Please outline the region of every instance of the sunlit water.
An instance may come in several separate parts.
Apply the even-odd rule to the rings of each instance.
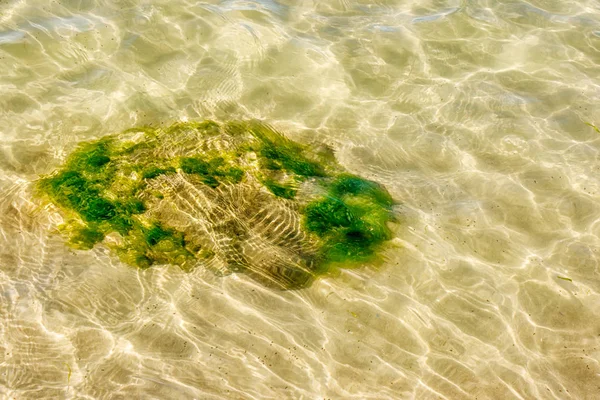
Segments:
[[[600,399],[600,132],[590,125],[600,125],[600,4],[595,0],[207,1],[0,0],[0,396],[14,399]],[[61,216],[40,207],[31,194],[31,181],[56,168],[77,143],[135,126],[202,119],[264,119],[299,141],[331,145],[343,167],[386,185],[398,202],[399,225],[381,266],[365,266],[321,279],[305,290],[285,291],[269,290],[240,273],[221,278],[199,267],[189,274],[168,266],[139,271],[122,264],[100,245],[89,253],[70,250],[56,231]]]

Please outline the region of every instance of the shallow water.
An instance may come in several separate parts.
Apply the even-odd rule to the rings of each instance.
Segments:
[[[600,4],[594,0],[543,0],[219,1],[181,1],[7,0],[0,3],[0,204],[0,393],[3,398],[141,399],[595,399],[600,391],[600,130],[600,32]],[[122,264],[100,246],[89,252],[72,251],[55,231],[61,217],[32,199],[31,182],[56,168],[77,143],[135,126],[204,119],[263,119],[300,141],[331,145],[344,168],[384,184],[400,204],[396,209],[400,220],[382,266],[368,265],[321,279],[305,290],[283,291],[269,290],[241,274],[219,277],[199,267],[189,274],[168,266],[139,271]]]

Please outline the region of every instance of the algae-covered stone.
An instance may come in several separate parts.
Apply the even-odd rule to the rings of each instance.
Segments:
[[[175,124],[167,128],[135,128],[91,142],[81,144],[68,158],[60,170],[38,180],[39,193],[58,207],[67,221],[62,227],[72,247],[88,250],[100,243],[111,248],[123,262],[143,269],[156,264],[172,264],[188,270],[196,266],[204,266],[222,274],[243,271],[264,283],[284,288],[298,288],[306,285],[333,266],[348,266],[370,260],[383,242],[392,237],[388,226],[394,201],[382,185],[345,172],[330,154],[293,142],[270,127],[254,122],[237,122],[222,124],[207,121]]]

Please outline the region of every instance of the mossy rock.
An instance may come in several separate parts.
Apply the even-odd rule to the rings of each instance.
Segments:
[[[372,260],[381,245],[392,237],[387,224],[391,219],[392,198],[382,185],[345,172],[330,154],[293,142],[266,125],[253,122],[218,123],[207,121],[178,123],[167,128],[135,128],[91,142],[81,144],[67,159],[61,169],[38,180],[38,193],[59,208],[67,222],[61,227],[71,246],[80,249],[90,249],[100,243],[111,248],[123,262],[143,269],[156,264],[172,264],[188,270],[197,266],[205,266],[221,274],[243,271],[266,284],[289,289],[305,286],[335,266],[347,267]]]

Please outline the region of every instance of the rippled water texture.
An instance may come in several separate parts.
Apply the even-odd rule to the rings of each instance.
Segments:
[[[596,399],[600,390],[600,132],[592,126],[600,126],[600,4],[595,0],[552,0],[208,1],[0,0],[0,396],[12,399],[319,399]],[[61,216],[32,199],[31,182],[56,168],[77,144],[134,126],[204,119],[263,119],[299,142],[328,144],[346,169],[383,184],[401,204],[395,208],[402,221],[385,253],[384,265],[367,265],[318,280],[307,289],[288,291],[269,290],[242,274],[218,277],[201,267],[188,274],[175,267],[155,267],[142,272],[122,264],[101,246],[87,252],[70,250],[56,231]]]

